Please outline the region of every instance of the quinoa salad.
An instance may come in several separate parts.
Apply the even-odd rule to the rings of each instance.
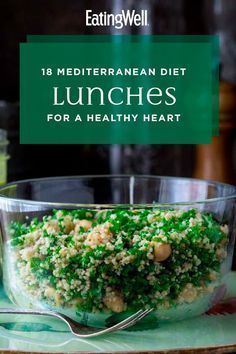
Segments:
[[[132,209],[92,210],[81,209],[75,210],[53,210],[50,215],[24,223],[14,222],[10,225],[11,238],[9,246],[18,287],[23,294],[43,303],[50,307],[69,308],[89,312],[120,312],[145,308],[169,308],[185,303],[190,304],[203,295],[213,292],[220,277],[222,263],[226,257],[226,249],[228,237],[228,227],[215,220],[213,215],[196,210],[156,209]]]

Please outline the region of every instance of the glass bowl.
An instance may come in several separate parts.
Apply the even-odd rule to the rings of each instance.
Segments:
[[[1,222],[3,241],[3,283],[9,298],[20,307],[29,308],[48,308],[62,312],[83,323],[98,326],[108,326],[140,308],[154,308],[151,316],[159,321],[172,321],[200,315],[212,307],[225,295],[225,278],[231,267],[235,235],[235,214],[236,188],[230,185],[209,181],[193,179],[151,176],[82,176],[80,177],[63,177],[28,180],[8,184],[0,189]]]

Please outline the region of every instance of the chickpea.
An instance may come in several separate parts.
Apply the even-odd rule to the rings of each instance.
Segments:
[[[62,248],[59,252],[60,256],[65,257],[67,256],[68,252],[67,248]]]
[[[46,222],[43,227],[43,230],[45,230],[50,234],[55,234],[60,231],[60,228],[57,220],[51,220],[47,222]]]
[[[40,239],[41,235],[41,231],[40,233],[37,229],[36,231],[29,233],[25,235],[25,243],[24,241],[25,246],[33,246],[38,239]]]
[[[152,245],[154,249],[154,259],[156,262],[160,262],[164,261],[170,256],[171,252],[171,248],[170,244],[166,243],[157,242],[153,241],[152,244]]]
[[[125,310],[125,306],[122,294],[117,291],[113,291],[105,296],[103,300],[104,303],[106,307],[114,312],[119,313]]]
[[[227,251],[223,248],[219,247],[218,249],[217,247],[216,253],[217,257],[222,258],[226,258],[227,254]]]
[[[33,257],[34,253],[33,247],[32,246],[28,246],[30,247],[27,247],[24,249],[20,251],[21,257],[24,260],[28,261]]]
[[[197,296],[197,289],[190,283],[188,283],[184,288],[180,294],[179,296],[179,300],[180,302],[184,302],[191,303]]]
[[[62,304],[62,299],[60,294],[59,293],[55,293],[54,297],[55,301],[55,305],[58,307],[60,307]]]
[[[223,239],[222,241],[221,239],[220,246],[225,247],[227,245],[228,241],[227,239]]]
[[[96,247],[95,246],[100,244],[104,244],[110,241],[112,234],[109,229],[110,225],[110,223],[104,223],[106,224],[96,226],[88,235],[86,240],[85,243],[86,244],[92,247]]]
[[[81,304],[83,300],[82,299],[78,297],[79,298],[74,298],[74,299],[70,301],[69,305],[72,307],[76,306]]]
[[[47,287],[45,290],[44,294],[46,297],[50,297],[51,298],[55,296],[56,289],[51,287]]]
[[[60,294],[56,292],[56,289],[52,287],[47,287],[44,293],[45,296],[50,298],[54,300],[56,306],[58,307],[62,305],[62,299]]]
[[[210,271],[209,278],[210,280],[215,281],[217,278],[217,272],[213,271],[211,273]]]
[[[80,231],[80,227],[84,228],[85,232],[86,231],[91,228],[92,224],[92,222],[88,220],[84,219],[85,220],[80,220],[76,221],[75,226],[75,232],[79,232]]]
[[[74,228],[74,223],[72,221],[71,217],[68,215],[67,217],[66,215],[62,223],[62,226],[64,226],[64,230],[66,234],[69,234]]]

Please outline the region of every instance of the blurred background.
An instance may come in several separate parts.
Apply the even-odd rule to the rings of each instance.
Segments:
[[[173,1],[167,0],[111,0],[107,1],[77,0],[40,0],[36,1],[22,0],[1,1],[0,8],[1,38],[0,63],[0,128],[7,130],[9,144],[7,148],[9,157],[7,177],[8,181],[36,177],[62,175],[119,173],[129,173],[203,177],[232,183],[236,183],[236,152],[235,148],[236,134],[236,28],[235,24],[236,12],[236,0],[197,0],[177,0]],[[185,145],[126,145],[122,146],[112,145],[19,145],[19,43],[26,41],[26,34],[70,34],[117,33],[108,28],[97,29],[85,28],[85,9],[92,9],[97,12],[108,11],[118,12],[122,9],[135,8],[149,9],[151,25],[148,29],[148,33],[159,34],[219,34],[220,38],[221,61],[220,80],[220,119],[221,135],[213,140],[212,144],[195,146]],[[6,158],[6,138],[2,136],[2,152],[0,162],[4,165]],[[135,32],[128,29],[120,33],[147,33],[147,28],[142,28]]]

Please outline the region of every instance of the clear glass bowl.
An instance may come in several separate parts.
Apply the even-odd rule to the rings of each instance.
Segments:
[[[235,215],[236,187],[211,181],[182,178],[147,176],[83,176],[81,177],[63,177],[29,180],[8,184],[0,189],[1,218],[3,239],[3,280],[6,291],[11,300],[19,306],[29,308],[47,308],[56,309],[86,324],[102,326],[107,326],[139,308],[150,307],[154,309],[151,316],[160,321],[178,320],[198,315],[208,310],[224,296],[225,288],[225,277],[231,268],[235,235]]]

